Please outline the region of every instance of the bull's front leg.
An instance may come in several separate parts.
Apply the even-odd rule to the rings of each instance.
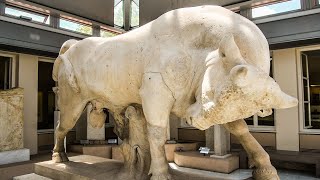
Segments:
[[[267,153],[262,147],[250,133],[247,126],[246,122],[243,120],[236,120],[238,121],[231,122],[224,125],[227,130],[231,133],[236,136],[248,154],[250,167],[255,167],[254,171],[253,172],[253,178],[259,180],[279,180],[276,169],[273,167],[270,161],[269,155]]]
[[[167,133],[167,126],[169,119],[170,112],[175,99],[173,97],[172,92],[168,88],[162,78],[161,73],[145,73],[143,79],[142,86],[140,90],[140,93],[142,101],[143,110],[147,121],[148,137],[149,145],[150,143],[151,162],[149,174],[152,174],[151,180],[164,180],[171,179],[168,170],[168,165],[165,154],[164,146],[166,141]]]

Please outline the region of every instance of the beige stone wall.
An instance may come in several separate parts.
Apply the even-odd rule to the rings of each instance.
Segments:
[[[30,154],[36,154],[38,145],[37,144],[37,112],[38,78],[38,57],[36,56],[23,54],[19,54],[19,87],[25,88],[24,89],[25,96],[24,105],[24,147],[30,149]]]
[[[17,88],[13,89],[0,91],[0,129],[1,127],[0,134],[0,152],[4,151],[15,150],[23,148],[23,88]]]
[[[320,135],[318,134],[302,134],[298,137],[300,137],[300,149],[316,149],[320,150]]]
[[[277,50],[273,51],[274,74],[274,78],[280,86],[283,91],[288,94],[292,96],[297,98],[298,96],[297,70],[297,65],[296,50],[293,48],[289,49],[285,49]],[[299,151],[299,111],[298,106],[292,108],[279,110],[275,110],[275,116],[276,122],[275,120],[276,133],[277,131],[276,137],[277,149],[280,150]]]

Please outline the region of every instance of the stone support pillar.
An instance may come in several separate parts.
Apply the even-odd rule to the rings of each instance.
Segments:
[[[221,125],[215,125],[214,128],[214,149],[215,155],[222,156],[226,155],[230,149],[230,133]]]
[[[214,150],[214,126],[210,127],[209,129],[205,130],[205,137],[206,143],[206,147],[210,148],[210,150]]]

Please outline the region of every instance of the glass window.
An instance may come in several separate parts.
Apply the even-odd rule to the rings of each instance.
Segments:
[[[303,106],[304,119],[303,123],[304,125],[304,129],[320,129],[320,50],[316,50],[314,51],[306,51],[301,53],[302,77],[303,93],[304,101]]]
[[[123,4],[123,0],[115,0],[114,9],[114,23],[116,26],[123,27],[124,25],[124,17]]]
[[[252,116],[250,117],[245,119],[245,120],[248,126],[249,125],[254,125],[254,116]]]
[[[43,129],[53,129],[54,127],[54,122],[55,100],[55,95],[52,89],[54,86],[55,88],[55,83],[51,77],[51,73],[53,68],[53,63],[39,61],[38,64],[38,130]]]
[[[9,89],[10,87],[10,64],[11,58],[9,57],[0,56],[0,90],[2,90]]]
[[[83,24],[79,22],[74,21],[62,18],[60,18],[59,27],[65,29],[72,31],[73,31],[89,35],[92,35],[92,27],[88,25],[84,24]]]
[[[131,27],[135,27],[139,26],[139,0],[132,0],[131,3]]]
[[[252,18],[256,18],[265,16],[277,14],[291,11],[301,9],[301,4],[300,0],[287,0],[289,1],[284,1],[276,3],[258,7],[252,8]]]
[[[5,14],[8,15],[16,17],[18,17],[25,20],[32,21],[40,23],[49,24],[49,15],[45,15],[38,13],[21,9],[19,8],[8,6],[6,6],[5,9]]]
[[[272,114],[268,116],[264,117],[257,117],[258,119],[258,126],[274,126],[274,112],[272,109]]]

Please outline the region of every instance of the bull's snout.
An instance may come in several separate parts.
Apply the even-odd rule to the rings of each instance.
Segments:
[[[278,98],[278,105],[274,108],[279,109],[281,109],[290,108],[298,105],[298,100],[295,98],[283,92],[281,92],[277,98]]]

